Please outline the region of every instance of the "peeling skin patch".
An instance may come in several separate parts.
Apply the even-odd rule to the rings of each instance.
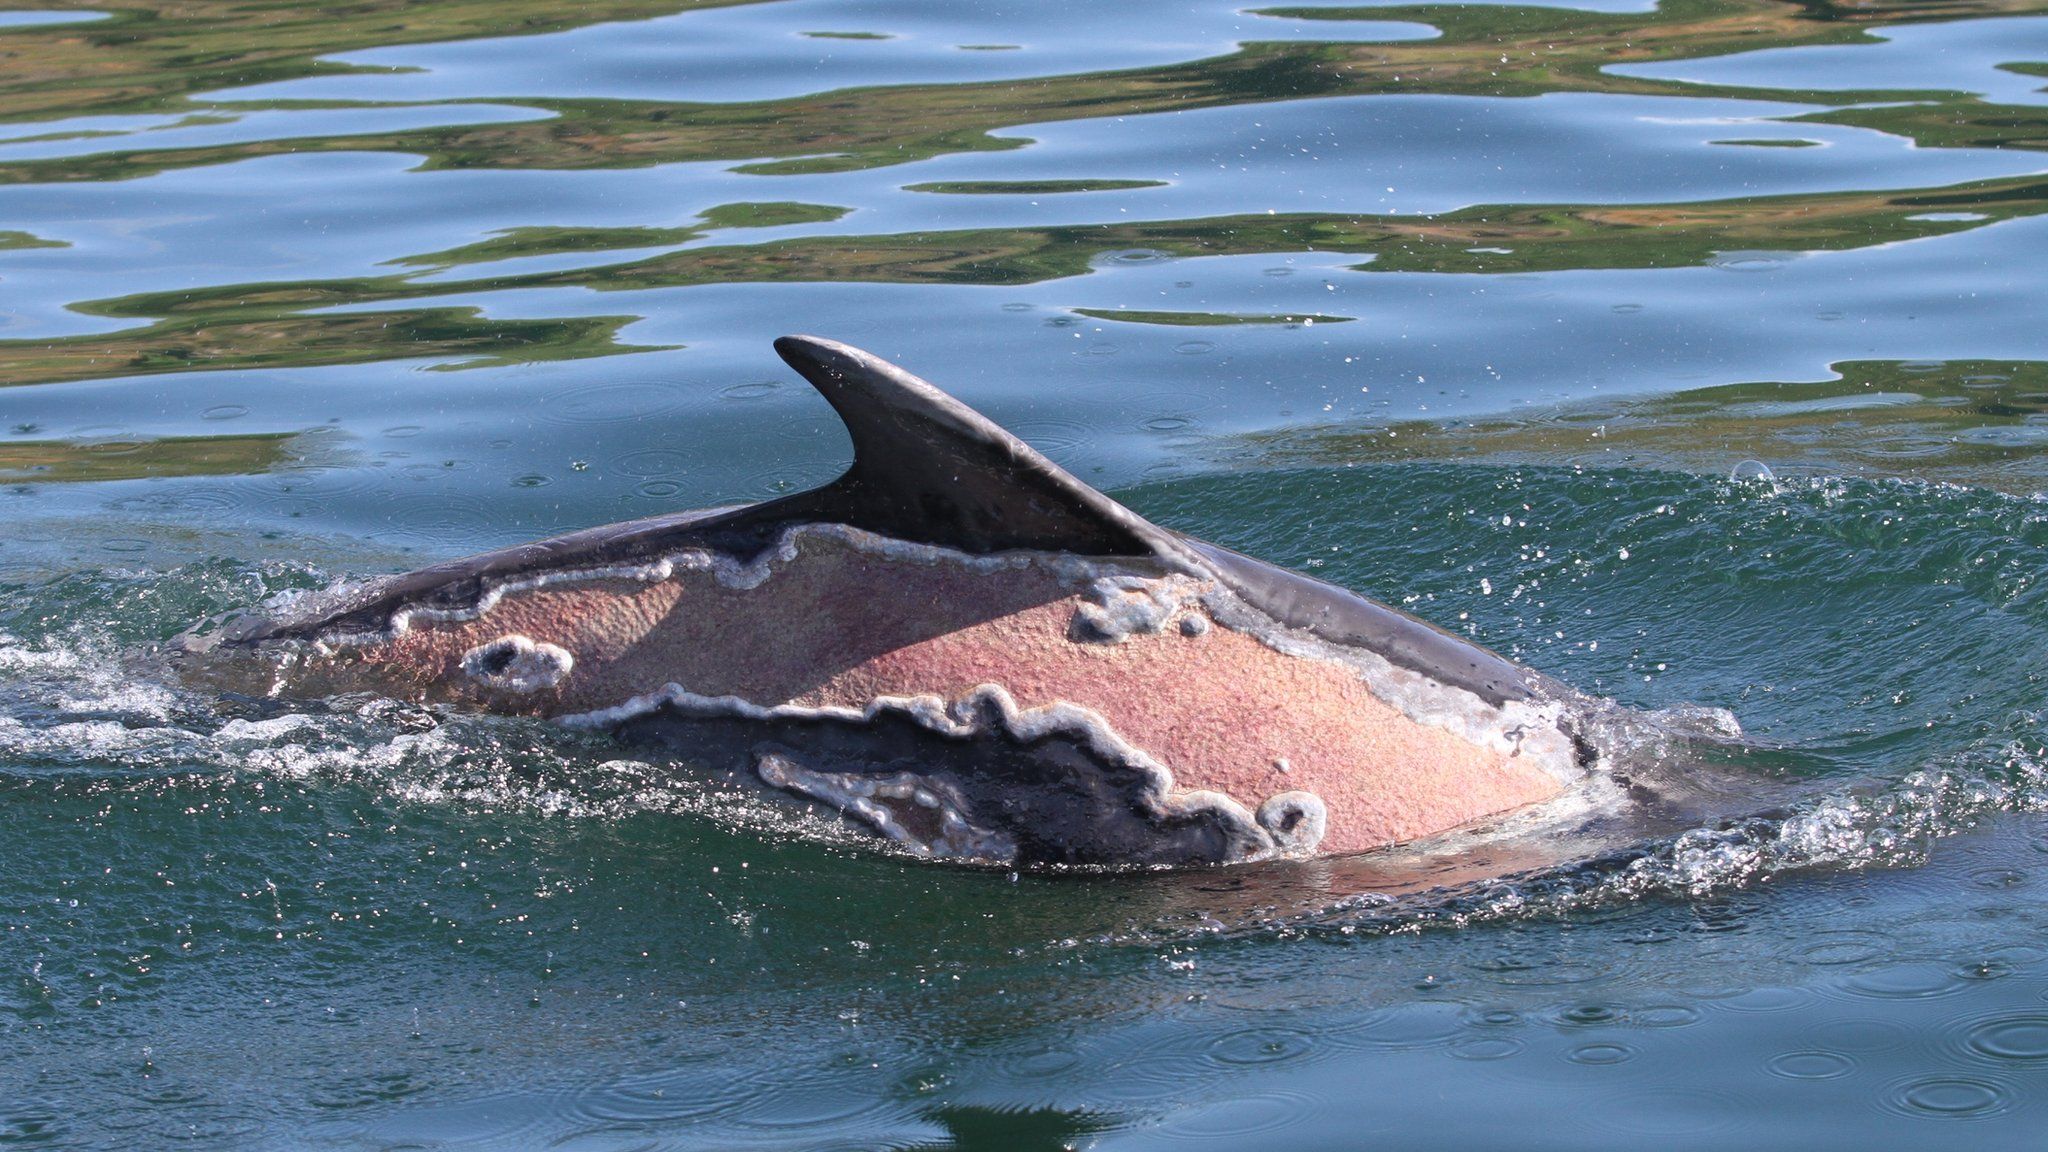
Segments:
[[[507,597],[548,588],[610,582],[662,583],[686,572],[709,572],[721,586],[736,590],[754,590],[797,559],[805,540],[837,543],[877,557],[923,565],[948,565],[984,574],[1033,569],[1051,571],[1064,583],[1129,579],[1127,567],[1063,553],[1019,551],[984,555],[893,539],[841,524],[794,524],[774,544],[746,562],[709,549],[687,549],[648,563],[556,570],[487,583],[472,603],[452,608],[411,603],[394,611],[383,629],[364,632],[322,631],[314,635],[314,644],[336,649],[394,641],[420,624],[471,622],[488,615]],[[374,593],[386,582],[373,581],[363,585],[306,595],[302,605],[320,613],[331,613],[352,594]],[[300,601],[280,606],[280,612],[296,614]]]
[[[1573,741],[1559,728],[1564,708],[1557,702],[1489,704],[1472,694],[1393,663],[1374,651],[1333,644],[1282,626],[1217,584],[1175,572],[1144,573],[1124,564],[1057,553],[1020,551],[983,555],[898,540],[838,524],[799,524],[786,529],[774,545],[746,562],[708,549],[685,550],[648,564],[558,570],[488,584],[469,606],[442,608],[413,604],[396,610],[383,631],[318,634],[315,650],[359,648],[400,639],[420,624],[465,623],[483,619],[508,598],[547,589],[616,582],[662,584],[687,573],[709,573],[721,587],[744,592],[763,588],[777,572],[793,566],[807,547],[839,545],[868,556],[926,567],[942,566],[982,575],[1042,573],[1066,587],[1085,586],[1087,600],[1076,608],[1071,636],[1114,644],[1160,631],[1177,616],[1183,636],[1203,636],[1213,622],[1252,637],[1283,655],[1339,663],[1360,675],[1375,694],[1418,723],[1445,729],[1477,745],[1540,764],[1564,785],[1582,775]]]
[[[1195,580],[1177,572],[1157,578],[1125,574],[1097,577],[1088,584],[1088,601],[1078,606],[1072,631],[1076,640],[1119,644],[1135,636],[1156,634],[1164,630],[1169,621],[1197,606],[1202,595],[1216,589],[1213,582]],[[1207,630],[1207,621],[1198,615],[1185,615],[1182,624],[1182,633],[1192,636]],[[1189,621],[1200,621],[1191,632]]]
[[[524,573],[470,589],[467,607],[426,597],[394,611],[387,628],[262,644],[262,650],[294,658],[279,676],[292,693],[327,694],[373,688],[402,699],[476,700],[469,653],[514,635],[574,653],[574,674],[524,692],[490,691],[482,702],[501,711],[592,720],[669,685],[700,699],[737,701],[755,709],[801,708],[853,725],[884,700],[959,701],[996,684],[1024,709],[1083,708],[1149,762],[1172,770],[1173,796],[1212,795],[1231,806],[1214,816],[1231,826],[1236,860],[1281,847],[1253,814],[1279,784],[1319,796],[1326,809],[1321,851],[1352,852],[1431,835],[1553,796],[1584,774],[1565,723],[1576,696],[1495,704],[1378,656],[1285,628],[1212,580],[1194,578],[1162,561],[1019,551],[983,555],[894,540],[836,524],[796,524],[746,562],[708,549],[681,550],[651,564]],[[1076,620],[1093,617],[1095,639],[1076,640]],[[1021,831],[985,812],[982,821]]]
[[[557,686],[574,668],[574,657],[569,651],[555,644],[535,641],[527,635],[506,635],[468,650],[461,659],[462,670],[474,681],[489,688],[520,694],[528,694]]]
[[[1328,819],[1327,809],[1320,797],[1310,792],[1295,790],[1276,794],[1268,798],[1259,808],[1255,818],[1274,840],[1276,855],[1298,858],[1314,855],[1326,832]]]
[[[1018,847],[1014,840],[998,831],[973,824],[968,805],[955,786],[948,782],[906,771],[883,776],[816,771],[806,767],[787,751],[769,750],[757,754],[755,771],[764,784],[818,800],[864,822],[885,837],[918,855],[936,858],[1008,864],[1017,861]]]

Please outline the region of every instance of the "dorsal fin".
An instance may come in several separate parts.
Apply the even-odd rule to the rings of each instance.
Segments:
[[[776,351],[814,386],[840,415],[853,442],[855,461],[839,481],[761,508],[784,517],[837,521],[896,538],[981,553],[1018,549],[1061,551],[1090,555],[1175,555],[1178,551],[1166,533],[1082,482],[991,421],[929,383],[873,355],[839,342],[794,334],[775,341]]]

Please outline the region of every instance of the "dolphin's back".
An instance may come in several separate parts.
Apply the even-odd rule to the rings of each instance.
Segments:
[[[1555,686],[1486,649],[1366,597],[1155,525],[1079,480],[972,409],[903,370],[844,344],[793,335],[776,348],[839,412],[854,447],[851,466],[826,486],[756,505],[652,517],[507,548],[324,594],[195,639],[192,652],[222,646],[252,659],[269,692],[317,695],[370,690],[399,698],[458,703],[669,741],[777,788],[839,808],[918,852],[1016,861],[1189,863],[1361,849],[1427,836],[1554,796],[1580,773],[1584,753]]]
[[[247,642],[371,630],[408,605],[447,609],[476,601],[488,584],[550,570],[590,570],[648,563],[682,548],[708,548],[749,561],[794,525],[841,524],[889,538],[977,555],[1024,550],[1103,558],[1139,558],[1219,581],[1247,604],[1281,624],[1337,646],[1364,649],[1445,685],[1469,691],[1492,706],[1533,697],[1533,674],[1481,646],[1356,593],[1220,546],[1161,528],[1083,482],[1004,429],[930,383],[860,349],[818,337],[793,335],[776,340],[776,351],[833,405],[853,442],[854,460],[843,476],[819,488],[754,505],[668,514],[591,529],[455,560],[371,583],[340,604],[278,618],[246,617],[223,638]]]

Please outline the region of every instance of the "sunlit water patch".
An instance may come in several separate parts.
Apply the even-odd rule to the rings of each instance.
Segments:
[[[795,0],[789,3],[708,8],[652,21],[599,25],[557,34],[350,53],[338,61],[385,74],[311,79],[220,92],[218,98],[238,100],[448,100],[500,97],[512,90],[585,98],[733,101],[765,100],[866,85],[958,83],[1131,69],[1222,55],[1249,41],[1390,41],[1432,36],[1427,26],[1391,21],[1306,21],[1265,14],[1227,2],[1091,4],[1082,0],[922,8],[880,0]],[[1331,0],[1295,8],[1339,7]]]

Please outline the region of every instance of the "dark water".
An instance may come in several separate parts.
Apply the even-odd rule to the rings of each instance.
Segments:
[[[137,5],[0,15],[0,1143],[69,1147],[594,1148],[2033,1148],[2048,1121],[2048,588],[2048,8],[2019,1],[1603,0],[1582,7],[862,2],[297,4]],[[271,594],[639,514],[769,496],[831,477],[847,453],[835,420],[766,347],[788,330],[853,340],[942,383],[1150,517],[1373,593],[1627,705],[1728,707],[1762,746],[1710,779],[1733,818],[1642,833],[1590,857],[1484,879],[1364,858],[1169,876],[1020,876],[914,865],[620,747],[535,726],[348,698],[301,714],[244,709],[165,683],[146,653],[197,619]]]

